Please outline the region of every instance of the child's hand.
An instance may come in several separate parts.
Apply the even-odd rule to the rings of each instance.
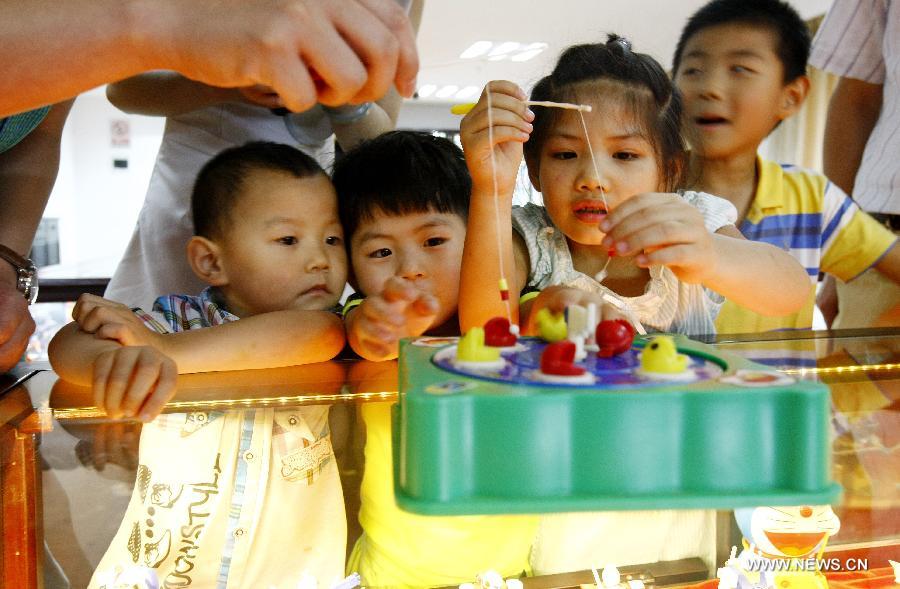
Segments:
[[[173,360],[156,349],[148,346],[118,347],[102,353],[94,361],[93,374],[93,391],[96,406],[105,410],[109,417],[114,418],[140,416],[141,421],[150,421],[158,415],[167,401],[173,396],[176,388],[177,368]]]
[[[525,104],[526,95],[516,84],[506,81],[492,81],[487,85],[478,102],[462,121],[460,127],[460,137],[473,184],[473,193],[494,194],[494,173],[491,163],[491,152],[494,151],[498,194],[512,195],[523,153],[522,145],[530,136],[534,115]],[[489,142],[487,92],[491,94],[491,113],[493,125],[493,144]]]
[[[533,299],[526,324],[524,334],[529,335],[535,335],[538,331],[535,319],[539,310],[544,307],[556,314],[564,312],[568,306],[575,305],[586,306],[591,303],[597,304],[597,321],[603,320],[628,319],[613,306],[606,302],[600,294],[563,286],[551,286],[542,290],[538,296]]]
[[[634,196],[618,205],[600,224],[600,229],[606,233],[602,243],[607,247],[615,247],[616,254],[622,256],[636,256],[636,263],[642,267],[661,265],[669,267],[683,283],[701,283],[715,272],[717,258],[713,245],[713,237],[705,227],[703,217],[699,210],[677,195],[669,193],[646,193]]]
[[[72,311],[73,318],[83,331],[94,334],[98,339],[107,339],[116,341],[125,346],[135,346],[139,345],[152,346],[162,349],[164,340],[163,336],[147,327],[133,312],[130,308],[120,303],[90,294],[84,294],[79,297]]]
[[[431,295],[420,290],[400,277],[392,277],[386,282],[382,294],[369,297],[352,312],[347,321],[348,338],[354,350],[365,359],[377,361],[396,358],[398,354],[398,343],[400,338],[417,336],[423,333],[431,326],[438,312],[438,301]]]

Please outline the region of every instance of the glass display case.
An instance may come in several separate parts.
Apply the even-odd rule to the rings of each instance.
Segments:
[[[91,391],[59,380],[52,371],[21,366],[0,380],[0,486],[2,490],[2,587],[144,586],[138,580],[99,575],[115,550],[144,568],[181,554],[184,574],[160,579],[159,586],[212,586],[184,571],[200,565],[186,530],[179,538],[160,533],[161,511],[183,503],[199,518],[199,485],[177,489],[158,478],[165,469],[186,468],[202,458],[206,449],[191,441],[194,432],[218,420],[219,440],[233,427],[234,445],[216,449],[215,479],[197,477],[196,482],[220,481],[220,495],[240,496],[245,513],[252,504],[259,531],[298,517],[295,502],[276,496],[277,486],[228,484],[252,474],[261,457],[252,455],[261,446],[270,475],[309,488],[313,481],[325,480],[332,456],[339,483],[332,481],[341,505],[311,503],[318,514],[302,516],[310,536],[325,539],[306,547],[282,541],[276,530],[263,548],[232,562],[235,587],[313,587],[310,573],[291,563],[330,545],[336,561],[350,560],[350,570],[378,571],[376,578],[391,578],[390,573],[410,566],[416,585],[456,587],[493,568],[531,588],[595,586],[594,572],[580,560],[556,554],[545,538],[542,559],[533,543],[539,526],[546,525],[528,517],[500,515],[486,521],[418,516],[402,512],[392,503],[390,406],[398,399],[396,362],[336,361],[302,367],[180,376],[177,396],[168,404],[162,421],[146,429],[139,422],[110,420],[93,406]],[[718,338],[713,347],[767,365],[798,379],[822,382],[830,388],[832,473],[844,491],[832,508],[841,525],[821,556],[830,587],[890,587],[899,582],[891,562],[900,560],[900,330],[762,335],[751,338]],[[716,572],[741,545],[741,533],[731,511],[696,511],[705,529],[703,541],[696,542],[682,512],[655,521],[656,512],[624,512],[607,543],[611,548],[591,555],[598,570],[608,563],[617,564],[622,584],[640,580],[644,586],[695,585],[709,589],[717,585]],[[246,518],[234,515],[234,501],[221,523],[229,539],[222,550],[239,556]],[[639,537],[657,521],[675,530],[667,548],[650,554]],[[172,437],[188,441],[151,456],[167,418],[177,414],[193,415],[190,428],[182,415]],[[439,544],[434,529],[452,530],[463,550]],[[317,587],[331,587],[335,579],[319,578]],[[385,538],[396,540],[391,548],[379,543]],[[147,466],[154,461],[159,465],[151,475]],[[260,422],[267,436],[257,438]],[[748,453],[759,442],[748,439]],[[319,443],[329,436],[330,449]],[[253,487],[266,490],[254,497]]]

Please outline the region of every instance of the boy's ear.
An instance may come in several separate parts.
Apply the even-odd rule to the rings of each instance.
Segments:
[[[212,286],[222,286],[228,283],[227,273],[222,262],[221,250],[218,244],[204,237],[194,235],[187,244],[187,257],[190,265],[196,276],[206,283]]]
[[[809,76],[801,75],[785,85],[782,91],[780,113],[781,121],[795,114],[802,106],[808,94],[810,86]]]

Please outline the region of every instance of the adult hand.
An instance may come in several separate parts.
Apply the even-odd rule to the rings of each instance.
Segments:
[[[263,106],[267,108],[274,109],[283,108],[284,104],[280,96],[274,90],[267,86],[261,85],[253,85],[255,86],[244,87],[238,89],[244,100],[252,104]]]
[[[158,53],[159,66],[177,70],[189,77],[215,86],[228,87],[245,87],[259,84],[271,87],[291,111],[305,111],[318,102],[330,106],[377,100],[385,94],[393,83],[402,95],[411,96],[415,88],[418,60],[413,29],[406,14],[394,0],[196,0],[187,4],[178,0],[160,18],[159,3],[148,3],[146,17],[161,28],[142,39]]]
[[[8,279],[5,271],[0,282],[0,373],[3,373],[15,366],[22,356],[27,347],[29,338],[35,329],[35,324],[29,312],[27,302],[20,292],[15,287],[13,278]],[[7,265],[4,261],[0,261],[3,265]]]

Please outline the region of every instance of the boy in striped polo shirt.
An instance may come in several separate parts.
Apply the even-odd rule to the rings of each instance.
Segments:
[[[789,250],[806,269],[813,285],[822,271],[848,282],[872,266],[896,282],[900,282],[900,252],[893,234],[865,213],[842,190],[820,173],[762,159],[757,153],[758,146],[777,125],[800,109],[809,89],[806,64],[810,48],[809,30],[794,9],[781,0],[714,0],[695,12],[681,33],[673,61],[673,72],[685,102],[685,125],[694,148],[690,162],[691,189],[709,192],[729,199],[739,211],[738,227],[748,239],[763,241]],[[782,317],[763,317],[727,300],[716,322],[719,334],[811,328],[815,291],[811,287],[808,304],[798,313]]]

